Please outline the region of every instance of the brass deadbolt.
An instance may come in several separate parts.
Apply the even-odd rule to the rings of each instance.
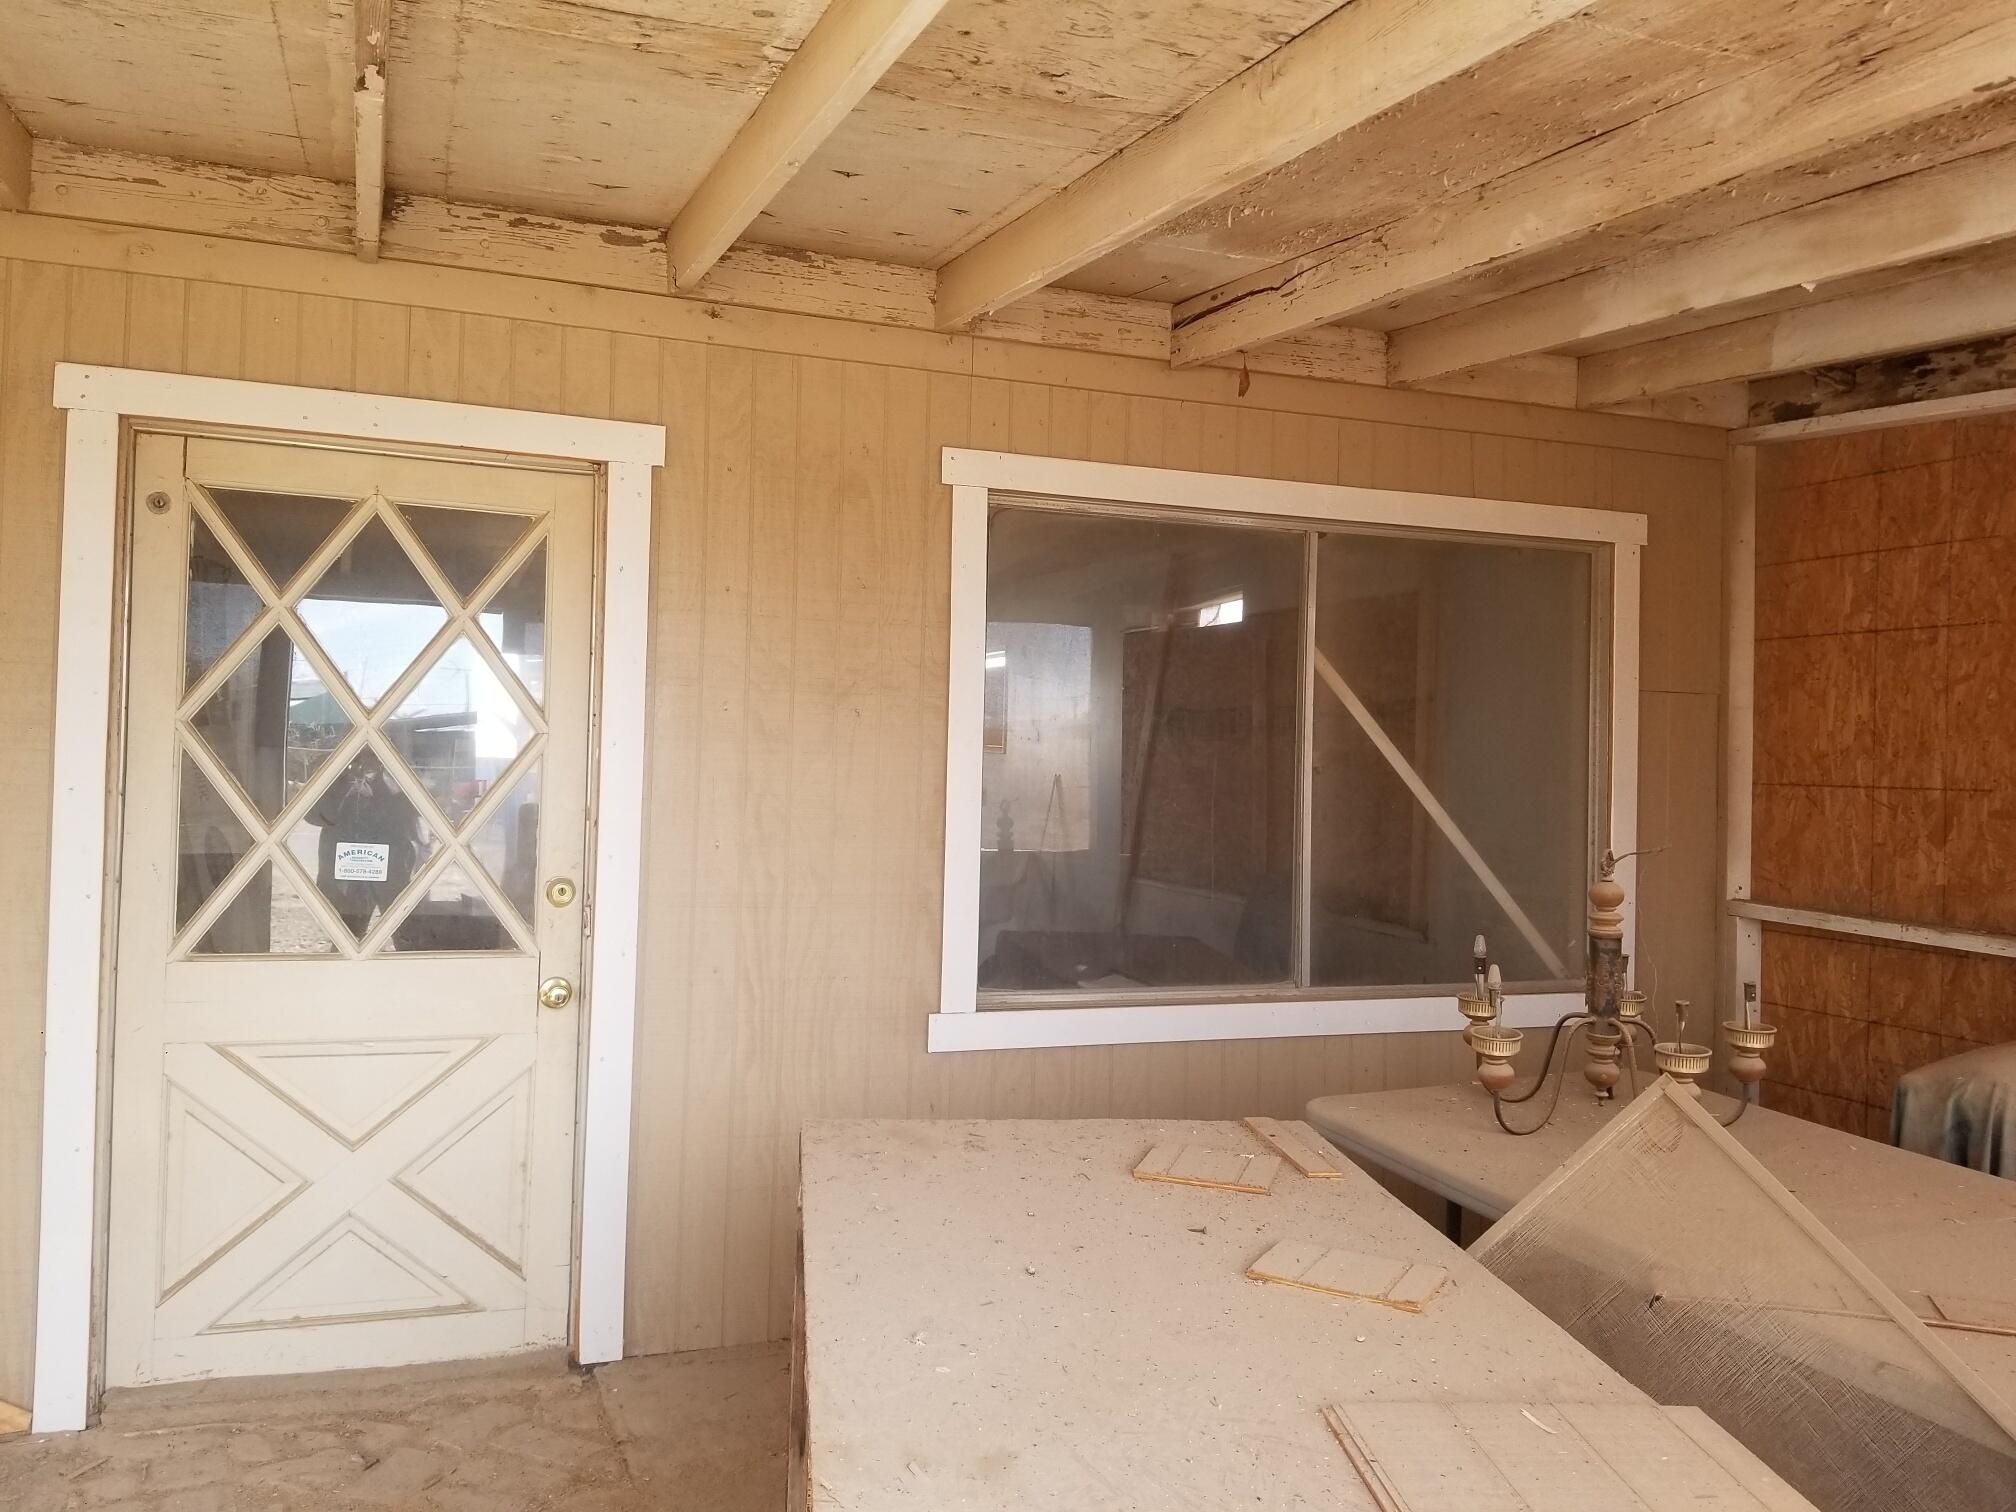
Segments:
[[[542,1007],[557,1010],[566,1007],[572,1000],[574,991],[572,983],[563,977],[556,976],[545,979],[540,985],[538,995]]]
[[[550,880],[546,887],[545,895],[549,903],[556,908],[564,908],[571,904],[577,895],[576,884],[569,878],[560,877]]]
[[[171,506],[170,496],[165,492],[159,490],[148,493],[145,502],[147,507],[152,513],[161,514],[168,512]]]

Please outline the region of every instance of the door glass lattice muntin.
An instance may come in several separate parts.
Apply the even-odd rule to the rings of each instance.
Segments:
[[[546,518],[495,509],[267,492],[190,482],[183,691],[177,710],[178,808],[176,956],[357,957],[444,951],[534,952],[530,920],[537,849],[548,559]]]

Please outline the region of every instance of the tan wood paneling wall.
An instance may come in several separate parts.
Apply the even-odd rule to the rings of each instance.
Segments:
[[[1464,1063],[1449,1034],[927,1056],[923,1036],[935,995],[947,591],[947,494],[936,482],[940,446],[962,444],[1134,463],[1641,510],[1652,516],[1645,611],[1643,842],[1672,847],[1645,865],[1643,955],[1665,995],[1709,996],[1714,938],[1721,466],[1714,441],[1647,422],[1571,417],[1534,409],[1261,379],[1249,400],[1119,359],[894,346],[873,330],[811,320],[709,323],[678,306],[689,340],[632,328],[624,307],[479,274],[452,285],[388,271],[387,300],[447,289],[462,309],[314,293],[355,283],[355,264],[219,255],[236,282],[122,271],[159,262],[172,237],[120,243],[91,266],[0,260],[0,799],[0,938],[13,988],[0,1002],[0,1398],[27,1400],[31,1356],[43,938],[62,425],[48,402],[52,364],[75,360],[665,422],[672,435],[658,503],[644,997],[640,1018],[629,1345],[644,1352],[758,1341],[788,1330],[795,1213],[795,1129],[802,1116],[1288,1116],[1313,1094],[1453,1079]],[[581,310],[579,324],[508,317],[513,302],[526,311]],[[1341,415],[1360,393],[1382,418]],[[1027,377],[977,377],[989,364]]]

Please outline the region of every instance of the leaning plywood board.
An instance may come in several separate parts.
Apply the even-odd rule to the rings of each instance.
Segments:
[[[1831,1512],[1938,1512],[2016,1508],[2016,1417],[1919,1319],[1690,1096],[1663,1078],[1508,1213],[1472,1251],[1474,1257],[1651,1396],[1668,1404],[1698,1404],[1808,1497]]]
[[[1279,1156],[1219,1151],[1171,1142],[1157,1145],[1133,1169],[1137,1180],[1174,1183],[1255,1194],[1267,1194],[1283,1164]]]
[[[1692,1409],[1641,1404],[1467,1403],[1396,1402],[1330,1405],[1322,1410],[1325,1419],[1381,1512],[1693,1512],[1814,1512],[1811,1504]]]
[[[1263,1117],[1249,1117],[1244,1120],[1245,1125],[1305,1177],[1327,1179],[1339,1178],[1342,1173],[1342,1157],[1304,1121],[1285,1122]]]
[[[1247,1268],[1250,1279],[1297,1287],[1334,1296],[1374,1302],[1408,1312],[1420,1312],[1448,1280],[1448,1273],[1442,1267],[1322,1246],[1304,1241],[1288,1240],[1276,1245]]]
[[[1134,1181],[1130,1167],[1142,1151],[1165,1141],[1223,1150],[1249,1138],[1238,1123],[1113,1121],[810,1121],[802,1140],[808,1479],[811,1512],[1030,1512],[1156,1512],[1294,1508],[1373,1512],[1316,1408],[1323,1403],[1429,1398],[1641,1402],[1645,1399],[1354,1166],[1335,1181],[1278,1180],[1268,1197]],[[1323,1299],[1246,1280],[1244,1268],[1285,1233],[1448,1269],[1454,1282],[1420,1315]]]

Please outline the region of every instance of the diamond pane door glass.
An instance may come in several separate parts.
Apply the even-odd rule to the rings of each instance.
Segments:
[[[1120,991],[1280,982],[1291,975],[1304,538],[1293,532],[1002,508],[990,520],[986,657],[997,686],[983,760],[979,987],[983,990]]]
[[[524,747],[532,732],[531,723],[502,679],[466,636],[455,641],[422,677],[384,725],[386,733],[452,824],[458,826]]]
[[[191,726],[232,775],[259,811],[271,820],[313,775],[352,726],[287,632],[276,628],[251,648],[192,717]]]
[[[360,753],[318,796],[286,839],[288,847],[354,937],[361,937],[402,895],[420,863],[434,851],[434,840],[415,804],[372,751]]]
[[[269,861],[261,865],[194,947],[195,955],[333,955],[335,947],[320,920],[285,871]]]
[[[373,706],[404,672],[446,622],[447,613],[384,520],[374,517],[349,541],[299,605],[300,616],[360,700]]]
[[[483,630],[536,702],[543,702],[543,681],[546,584],[546,545],[542,542],[492,597],[478,617]]]
[[[196,681],[258,617],[266,603],[201,516],[194,516],[188,567],[188,594],[185,630],[185,688]]]
[[[1482,933],[1510,982],[1551,982],[1579,974],[1593,833],[1591,783],[1593,565],[1586,552],[1531,545],[1331,534],[1318,544],[1309,920],[1312,981],[1329,986],[1447,986],[1469,980],[1472,940]],[[1413,795],[1403,765],[1432,794],[1483,870]],[[1517,919],[1496,900],[1486,870],[1517,905]]]
[[[516,942],[461,865],[451,862],[431,882],[408,916],[395,929],[385,949],[395,952],[457,952],[515,950]]]
[[[232,529],[278,588],[283,590],[355,506],[349,499],[214,487],[205,489]]]
[[[180,930],[209,898],[251,847],[253,838],[195,761],[185,754],[182,758],[178,818],[176,929]]]
[[[470,848],[525,921],[531,921],[536,880],[539,828],[539,768],[536,762],[512,786],[510,791],[474,835]]]
[[[466,602],[531,525],[529,517],[505,513],[434,506],[402,505],[399,510],[457,593]]]

